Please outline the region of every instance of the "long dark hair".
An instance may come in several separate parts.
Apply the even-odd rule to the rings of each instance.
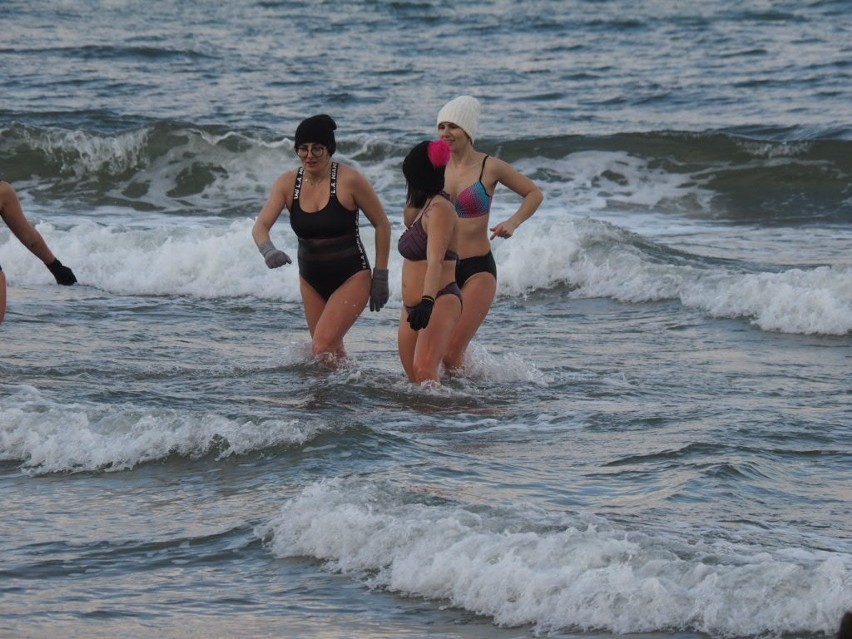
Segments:
[[[403,173],[406,179],[407,187],[407,194],[406,201],[408,206],[422,208],[430,198],[443,191],[445,168],[451,154],[449,146],[444,140],[419,142],[408,154],[403,163]]]

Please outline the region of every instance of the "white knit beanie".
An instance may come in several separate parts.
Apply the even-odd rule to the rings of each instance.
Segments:
[[[465,95],[457,97],[444,105],[439,112],[437,118],[437,126],[444,122],[448,122],[454,124],[464,130],[473,143],[476,137],[481,108],[480,103],[475,97]]]

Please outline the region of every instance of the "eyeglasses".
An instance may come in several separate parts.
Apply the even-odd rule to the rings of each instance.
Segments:
[[[297,147],[296,151],[299,157],[302,158],[306,158],[309,152],[313,157],[318,158],[322,156],[326,152],[327,148],[325,145],[315,144],[310,146],[304,145]]]

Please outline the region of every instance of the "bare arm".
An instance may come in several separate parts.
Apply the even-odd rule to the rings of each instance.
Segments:
[[[291,190],[295,179],[291,172],[278,177],[274,183],[268,198],[256,220],[252,230],[252,236],[255,242],[259,246],[266,242],[270,241],[270,231],[287,204],[286,194]]]
[[[365,215],[375,229],[375,268],[387,269],[389,259],[391,230],[390,223],[379,199],[372,186],[364,176],[353,170],[353,190],[356,206],[363,211]]]
[[[444,259],[454,235],[457,218],[456,212],[449,202],[440,198],[433,204],[431,208],[424,216],[424,226],[427,233],[427,267],[424,279],[423,295],[435,298],[441,286]]]
[[[492,241],[496,237],[509,238],[521,224],[532,216],[543,201],[543,194],[538,186],[529,178],[504,161],[495,158],[492,167],[497,182],[504,185],[521,197],[522,201],[518,209],[510,218],[497,224],[491,228],[492,234],[490,238]]]
[[[56,258],[41,235],[25,217],[20,202],[14,189],[7,182],[0,182],[0,215],[11,231],[25,247],[46,265],[51,264]]]

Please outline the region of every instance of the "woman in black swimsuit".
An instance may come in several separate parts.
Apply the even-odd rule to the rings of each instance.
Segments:
[[[368,180],[352,167],[332,161],[336,146],[334,131],[337,125],[329,115],[322,114],[305,119],[297,128],[294,144],[302,166],[281,175],[274,184],[270,195],[254,225],[252,235],[269,268],[276,268],[291,263],[290,257],[271,243],[270,231],[285,207],[289,210],[291,227],[299,239],[298,259],[301,293],[315,356],[346,357],[343,339],[370,300],[370,310],[379,311],[388,300],[388,262],[390,242],[390,225],[379,199]],[[375,267],[371,278],[370,265],[359,235],[358,214],[360,208],[375,229]]]
[[[455,280],[455,270],[457,258],[455,233],[457,218],[454,207],[444,191],[444,168],[450,156],[450,149],[444,141],[420,142],[412,149],[404,160],[403,169],[408,188],[407,208],[416,213],[412,222],[399,239],[398,248],[404,259],[402,274],[402,296],[404,307],[401,314],[398,332],[398,347],[404,370],[412,382],[439,381],[439,368],[446,348],[462,310],[461,292]]]

